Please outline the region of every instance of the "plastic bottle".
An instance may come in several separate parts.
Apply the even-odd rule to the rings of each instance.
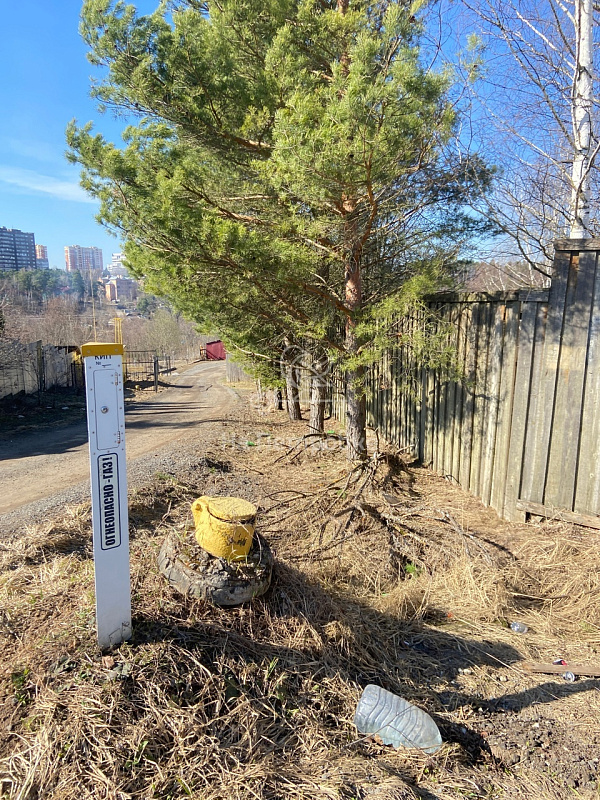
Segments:
[[[517,621],[510,622],[510,628],[513,632],[520,633],[528,633],[528,626],[521,622]]]
[[[435,753],[442,746],[442,739],[438,728],[433,720],[426,712],[394,694],[376,685],[369,684],[364,690],[357,706],[354,722],[359,732],[366,735],[377,735],[384,743],[397,747],[417,748],[429,753]]]

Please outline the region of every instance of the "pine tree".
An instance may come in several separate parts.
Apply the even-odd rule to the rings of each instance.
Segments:
[[[461,210],[486,184],[490,175],[479,159],[449,148],[458,121],[445,96],[449,80],[421,66],[416,9],[398,0],[373,3],[352,0],[222,0],[218,3],[182,0],[139,18],[132,7],[103,0],[86,0],[81,23],[92,62],[107,69],[106,77],[92,90],[100,102],[137,115],[141,119],[125,131],[126,147],[115,147],[86,127],[69,126],[68,137],[73,159],[82,163],[84,186],[102,201],[101,220],[125,235],[127,260],[137,275],[146,277],[150,291],[165,294],[192,318],[220,324],[241,342],[255,342],[258,326],[268,332],[269,347],[287,339],[326,349],[346,374],[348,455],[353,459],[366,456],[363,374],[373,339],[373,324],[381,308],[404,305],[431,286],[455,257],[463,241],[482,229],[481,223]]]
[[[84,298],[85,294],[85,283],[80,271],[74,271],[71,276],[71,287],[72,291],[76,294],[80,302],[82,302]]]

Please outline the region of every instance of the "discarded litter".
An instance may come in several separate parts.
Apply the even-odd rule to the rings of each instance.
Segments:
[[[417,748],[431,754],[437,752],[443,743],[438,727],[433,720],[426,712],[394,694],[374,684],[369,684],[364,690],[358,703],[354,719],[354,723],[359,733],[379,737],[383,743],[396,747]]]
[[[567,670],[562,675],[563,679],[568,682],[575,682],[576,676],[574,672]],[[552,662],[553,666],[562,666],[566,667],[567,663],[564,659],[558,658]]]
[[[528,626],[521,622],[517,621],[510,622],[510,629],[514,632],[523,634],[528,632]]]

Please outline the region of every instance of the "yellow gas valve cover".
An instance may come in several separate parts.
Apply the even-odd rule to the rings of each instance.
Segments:
[[[234,497],[214,497],[202,496],[194,501],[191,506],[196,530],[195,536],[198,544],[210,554],[231,561],[245,559],[251,548],[257,511],[256,507],[248,501]]]

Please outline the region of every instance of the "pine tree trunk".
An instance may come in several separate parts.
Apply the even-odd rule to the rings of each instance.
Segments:
[[[345,218],[345,230],[344,234],[346,249],[345,282],[345,305],[348,311],[344,347],[347,357],[354,358],[359,354],[359,343],[355,333],[357,315],[362,308],[362,278],[360,256],[361,247],[356,214],[357,203],[355,198],[343,195],[342,202]],[[346,419],[347,459],[354,461],[367,459],[366,434],[366,402],[364,394],[364,367],[355,367],[346,371],[346,400],[347,406]],[[336,4],[337,12],[344,16],[349,10],[349,0],[337,0]],[[341,57],[342,74],[349,75],[350,61],[347,50]]]
[[[309,429],[310,433],[324,433],[324,426],[325,408],[329,375],[329,363],[327,354],[321,351],[315,354],[313,358],[312,365]]]
[[[346,371],[346,422],[347,456],[351,461],[363,460],[367,457],[366,434],[366,401],[364,391],[364,367],[358,367]],[[358,350],[358,344],[355,337],[353,327],[348,325],[346,335],[345,349],[348,355],[355,354]]]
[[[292,344],[290,340],[285,339],[286,348],[282,356],[286,385],[286,395],[288,416],[291,421],[302,420],[299,395],[300,373],[298,365],[298,360],[301,352],[299,348]]]
[[[299,396],[299,370],[293,365],[286,365],[286,395],[288,416],[291,421],[296,421],[302,419]]]
[[[345,272],[345,304],[349,313],[346,320],[345,342],[344,346],[346,357],[354,360],[359,352],[359,342],[356,336],[356,317],[362,306],[362,281],[361,266],[356,243],[358,238],[354,204],[349,200],[346,205],[349,215],[346,225],[349,256],[347,260]],[[366,434],[366,402],[364,392],[364,367],[359,366],[346,370],[346,401],[347,405],[346,420],[347,456],[351,461],[363,460],[367,457]]]

